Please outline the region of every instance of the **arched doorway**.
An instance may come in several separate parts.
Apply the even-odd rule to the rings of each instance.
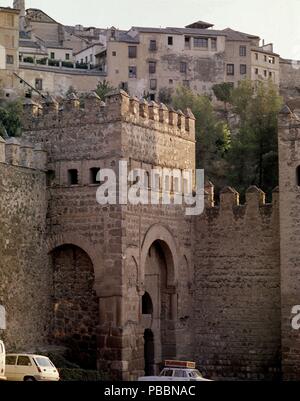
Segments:
[[[99,323],[99,305],[98,298],[94,290],[94,268],[91,260],[87,253],[75,245],[67,244],[56,248],[51,253],[51,258],[53,270],[53,337],[56,344],[68,347],[69,359],[83,368],[90,369],[95,369],[97,365],[97,327]]]
[[[144,349],[145,369],[145,375],[147,376],[151,376],[155,375],[155,351],[154,340],[154,336],[153,332],[149,329],[146,329],[144,333]]]
[[[145,292],[145,293],[142,298],[142,314],[145,315],[152,315],[153,313],[153,305],[152,300],[148,292]]]
[[[155,240],[149,248],[145,263],[145,294],[142,300],[143,311],[152,309],[151,329],[152,337],[148,331],[145,337],[145,368],[148,369],[149,363],[148,361],[154,358],[154,371],[158,374],[159,366],[164,360],[176,358],[176,335],[175,331],[176,311],[174,305],[175,299],[177,301],[177,295],[174,287],[170,286],[169,284],[174,276],[174,269],[172,253],[166,242],[159,240]],[[151,347],[153,345],[153,354]]]

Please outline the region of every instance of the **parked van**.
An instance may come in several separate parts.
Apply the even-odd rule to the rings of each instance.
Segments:
[[[6,360],[5,373],[8,381],[59,381],[60,377],[58,372],[56,368],[49,358],[44,356],[27,354],[6,354]]]
[[[0,380],[6,380],[5,373],[5,347],[3,341],[0,340]]]

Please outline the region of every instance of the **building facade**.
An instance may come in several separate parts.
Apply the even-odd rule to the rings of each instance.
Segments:
[[[275,84],[279,86],[279,55],[274,53],[272,45],[261,46],[259,37],[235,31],[229,28],[221,31],[211,29],[212,25],[200,21],[185,28],[150,28],[134,27],[127,32],[117,30],[113,28],[108,31],[106,46],[106,63],[107,78],[115,87],[119,87],[138,97],[148,96],[152,100],[157,100],[164,94],[172,94],[178,85],[186,86],[201,94],[213,95],[212,86],[217,83],[228,82],[236,87],[241,80],[248,79],[255,81],[271,79]]]
[[[19,64],[19,11],[9,8],[0,7],[0,12],[0,40],[1,62],[1,70],[5,69],[10,70],[18,68]]]

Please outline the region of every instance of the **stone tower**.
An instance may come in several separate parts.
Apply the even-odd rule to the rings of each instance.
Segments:
[[[298,380],[300,372],[300,341],[299,330],[294,329],[292,322],[295,316],[293,308],[300,304],[300,237],[299,233],[300,221],[300,205],[299,201],[300,197],[300,121],[299,117],[300,107],[300,100],[294,101],[289,106],[285,106],[281,112],[279,120],[279,160],[280,182],[280,230],[281,252],[281,291],[282,313],[282,371],[284,380]]]
[[[13,8],[16,9],[20,10],[20,22],[19,20],[20,28],[20,32],[24,31],[25,29],[25,18],[26,14],[25,7],[25,0],[14,0],[13,4]]]

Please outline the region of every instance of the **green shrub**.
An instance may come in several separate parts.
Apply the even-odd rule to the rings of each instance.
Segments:
[[[76,68],[81,69],[88,69],[88,65],[84,63],[77,63],[76,66]]]
[[[29,56],[27,57],[26,57],[22,60],[26,63],[32,63],[33,65],[34,62],[34,58]]]
[[[59,67],[59,62],[60,61],[56,60],[49,59],[48,65],[50,66]]]
[[[63,67],[69,68],[73,68],[73,63],[69,61],[63,61],[62,64]]]
[[[45,58],[37,60],[37,64],[44,65],[48,64],[47,63],[47,58]]]
[[[108,379],[103,375],[102,375],[97,371],[86,370],[80,369],[76,369],[60,368],[62,369],[58,369],[60,374],[60,377],[62,381],[72,381],[87,382],[91,382],[104,381]]]

